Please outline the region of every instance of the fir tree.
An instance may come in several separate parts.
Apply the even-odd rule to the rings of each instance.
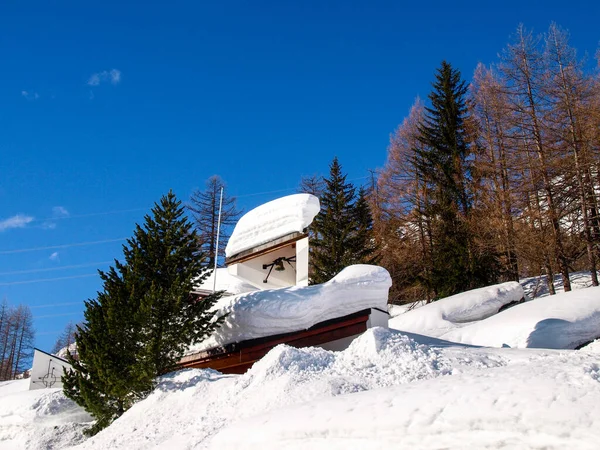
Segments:
[[[316,284],[328,281],[350,263],[350,244],[356,224],[353,208],[353,204],[355,196],[355,189],[351,184],[346,182],[346,175],[342,173],[342,169],[336,156],[330,165],[330,177],[325,179],[325,188],[320,200],[321,210],[313,222],[315,237],[311,243],[313,250],[311,264],[313,269],[311,282]]]
[[[208,310],[218,298],[218,293],[198,302],[190,293],[194,284],[205,278],[209,273],[203,269],[204,257],[199,248],[197,236],[186,216],[180,202],[171,191],[152,210],[152,216],[147,215],[143,226],[137,225],[133,235],[124,246],[124,264],[118,262],[106,272],[99,272],[103,282],[103,290],[96,299],[87,301],[83,326],[78,326],[76,340],[79,356],[77,361],[69,354],[68,359],[74,368],[63,376],[65,394],[82,406],[95,417],[96,423],[90,431],[94,433],[105,427],[153,389],[156,377],[173,369],[187,348],[210,334],[219,323]]]
[[[418,177],[423,180],[430,193],[430,200],[424,212],[432,226],[432,269],[424,283],[432,287],[437,296],[448,296],[472,288],[474,275],[470,253],[470,243],[467,222],[472,204],[469,188],[470,178],[470,167],[469,158],[471,151],[466,132],[465,124],[468,114],[466,102],[467,86],[461,79],[460,72],[444,61],[436,74],[432,92],[429,96],[431,106],[425,108],[425,116],[418,129],[421,146],[415,150],[415,165]]]
[[[361,263],[364,264],[376,264],[380,258],[377,252],[377,248],[373,231],[373,221],[371,211],[367,197],[367,191],[361,186],[358,191],[357,198],[353,206],[354,219],[356,224],[356,228],[351,243],[350,263],[355,264]]]

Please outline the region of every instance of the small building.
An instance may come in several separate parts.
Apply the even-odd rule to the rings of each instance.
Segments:
[[[63,386],[61,379],[64,369],[70,369],[73,367],[64,359],[36,348],[34,350],[33,365],[31,371],[29,390],[49,388],[62,388]]]
[[[281,343],[297,347],[316,346],[331,350],[343,350],[356,337],[372,326],[388,326],[387,302],[391,279],[388,272],[381,267],[366,265],[349,266],[327,283],[309,286],[308,272],[309,262],[309,239],[308,228],[320,209],[318,198],[309,194],[295,194],[266,203],[250,211],[238,221],[226,248],[227,273],[222,269],[217,269],[217,290],[224,290],[231,295],[221,299],[215,306],[226,317],[224,323],[212,336],[189,350],[180,363],[180,367],[212,368],[225,373],[243,373],[272,348]],[[214,281],[212,277],[194,290],[199,296],[210,294]]]

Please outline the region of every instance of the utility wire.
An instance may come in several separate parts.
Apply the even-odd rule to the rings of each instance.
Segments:
[[[146,211],[148,208],[135,208],[131,209],[119,210],[115,210],[100,212],[83,214],[75,215],[67,215],[63,216],[34,219],[30,222],[42,222],[59,220],[72,219],[93,217],[109,215],[132,212]]]
[[[70,306],[78,305],[82,305],[84,303],[81,301],[77,302],[69,302],[63,303],[45,304],[39,305],[29,306],[30,309],[36,309],[53,307]]]
[[[56,314],[44,315],[38,316],[34,316],[34,319],[50,318],[57,317],[62,317],[69,316],[80,315],[81,313],[82,312],[79,312],[75,313],[70,313]]]
[[[23,281],[11,282],[0,283],[0,286],[7,286],[25,284],[37,283],[44,282],[64,280],[71,279],[90,277],[94,276],[98,276],[97,272],[92,274],[87,274],[71,276],[41,279]]]
[[[123,241],[128,238],[118,238],[116,239],[110,239],[95,241],[91,241],[75,243],[59,245],[39,247],[20,249],[6,250],[0,251],[0,254],[11,254],[28,252],[44,250],[48,250],[66,248],[80,246],[94,245],[106,243]]]
[[[100,266],[113,263],[115,261],[104,261],[102,262],[97,262],[80,264],[74,265],[60,266],[48,268],[44,268],[25,270],[21,270],[5,272],[0,272],[0,276],[14,275],[21,274],[25,274],[41,272],[54,271],[67,270],[80,268],[94,266]]]

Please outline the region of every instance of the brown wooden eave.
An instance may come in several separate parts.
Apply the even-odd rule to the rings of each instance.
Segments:
[[[370,313],[370,309],[366,309],[340,318],[333,319],[319,323],[308,329],[299,331],[243,341],[212,349],[183,357],[179,364],[179,368],[211,368],[226,373],[244,373],[257,361],[265,355],[273,348],[280,344],[284,344],[299,348],[318,345],[363,333],[367,328],[367,323]]]

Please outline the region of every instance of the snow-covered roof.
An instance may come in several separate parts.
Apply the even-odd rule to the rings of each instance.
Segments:
[[[242,280],[230,274],[226,268],[217,268],[216,273],[217,276],[216,291],[225,291],[225,295],[234,295],[256,291],[257,288]],[[214,272],[213,270],[206,279],[195,287],[195,291],[208,291],[212,292],[214,284]]]
[[[220,299],[213,308],[226,317],[224,323],[211,337],[190,349],[189,354],[235,342],[307,329],[316,324],[327,320],[342,317],[369,308],[386,309],[391,279],[389,273],[384,268],[370,265],[354,265],[346,268],[330,281],[323,284],[304,287],[295,286],[286,288],[258,291]]]
[[[320,209],[319,199],[311,194],[294,194],[271,201],[261,205],[242,216],[236,225],[226,247],[226,256],[230,257],[244,251],[295,232],[301,232],[310,225]]]

